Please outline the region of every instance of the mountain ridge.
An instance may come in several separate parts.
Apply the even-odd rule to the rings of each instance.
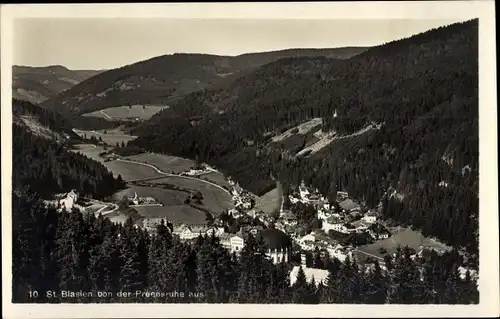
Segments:
[[[213,87],[218,84],[235,78],[256,67],[290,55],[300,55],[301,49],[287,50],[245,54],[233,57],[204,54],[189,54],[181,53],[162,55],[103,72],[80,83],[68,90],[42,103],[42,106],[59,112],[75,114],[83,114],[109,107],[132,104],[167,104],[187,94],[200,90]],[[348,47],[350,48],[318,49],[303,49],[306,54],[318,54],[332,56],[338,51],[338,55],[344,58],[363,52],[367,48]]]
[[[16,65],[12,65],[12,72],[13,79],[12,88],[12,93],[14,98],[28,101],[34,103],[40,103],[52,97],[82,81],[95,75],[103,71],[87,70],[71,70],[61,65],[54,65],[39,67]]]

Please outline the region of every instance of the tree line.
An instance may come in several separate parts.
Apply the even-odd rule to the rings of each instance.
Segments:
[[[78,212],[57,212],[55,208],[45,206],[38,195],[24,190],[13,190],[13,303],[80,303],[133,302],[186,303],[192,302],[211,303],[288,303],[421,304],[426,303],[463,304],[478,303],[477,285],[468,272],[463,280],[457,267],[462,263],[459,253],[453,252],[440,256],[432,252],[415,261],[411,257],[412,252],[406,248],[398,250],[393,257],[386,256],[386,271],[376,262],[368,269],[348,258],[344,263],[328,258],[315,257],[314,266],[328,270],[327,282],[316,286],[306,280],[304,270],[300,267],[295,284],[291,285],[289,275],[292,265],[286,264],[272,264],[265,256],[264,243],[249,236],[239,257],[223,248],[217,237],[201,236],[190,242],[182,242],[170,232],[167,225],[161,223],[153,233],[135,226],[131,219],[123,224],[114,224],[106,218],[92,214],[84,215]],[[60,291],[93,292],[92,296],[63,297]],[[161,292],[176,292],[175,296],[160,296]],[[131,292],[130,297],[121,298],[119,292]],[[98,297],[97,291],[106,292],[106,297]]]

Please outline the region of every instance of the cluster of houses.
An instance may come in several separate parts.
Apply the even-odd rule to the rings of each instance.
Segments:
[[[233,214],[238,214],[239,211],[240,215],[242,211],[249,210],[253,208],[255,204],[255,201],[249,193],[242,188],[236,183],[230,179],[228,179],[228,182],[231,187],[231,194],[232,198],[235,208],[230,213],[233,217],[238,218]]]
[[[299,235],[300,226],[298,218],[289,210],[285,209],[281,211],[279,219],[275,223],[275,228],[279,229],[289,234],[303,251],[313,251],[317,249],[328,254],[333,257],[343,261],[348,257],[352,258],[355,248],[351,245],[342,244],[328,235],[333,231],[345,235],[366,233],[375,240],[381,240],[389,237],[390,233],[385,227],[378,222],[378,214],[370,210],[365,210],[357,203],[348,197],[348,193],[344,192],[337,192],[337,201],[338,205],[334,205],[318,193],[318,191],[309,189],[302,182],[297,191],[289,195],[290,203],[294,204],[300,202],[304,204],[313,205],[317,213],[317,217],[321,222],[321,229],[317,229],[310,233],[303,236]]]
[[[196,165],[192,167],[189,171],[180,173],[181,176],[198,176],[209,173],[216,172],[216,170],[212,168],[208,165],[203,163],[203,164]]]
[[[330,257],[335,258],[343,262],[348,257],[352,259],[353,255],[354,247],[350,246],[343,245],[339,243],[325,234],[320,231],[316,232],[313,232],[295,240],[303,251],[314,251],[317,247],[320,252],[327,253]]]
[[[139,197],[137,193],[138,192],[135,192],[133,197],[128,197],[129,205],[131,206],[135,206],[142,205],[140,206],[147,205],[153,205],[162,206],[162,204],[156,201],[154,198],[150,197]]]
[[[317,218],[322,221],[322,230],[326,233],[333,231],[346,234],[367,232],[375,240],[388,238],[391,234],[384,226],[377,224],[378,218],[378,214],[374,211],[369,210],[364,212],[362,207],[348,196],[348,192],[337,192],[337,200],[339,209],[335,209],[331,203],[319,194],[318,190],[310,190],[302,183],[299,187],[298,192],[289,195],[289,199],[292,204],[299,202],[306,204],[313,204],[317,211]],[[295,225],[296,221],[290,211],[283,214],[283,222],[287,225]]]
[[[200,225],[176,224],[175,225],[169,224],[167,218],[148,218],[143,220],[143,227],[147,229],[151,232],[155,232],[157,225],[163,222],[175,237],[176,236],[182,241],[190,241],[194,240],[200,236],[214,236],[219,238],[221,245],[231,253],[240,254],[249,236],[261,237],[267,248],[266,256],[274,263],[286,262],[290,259],[292,251],[291,242],[290,238],[284,233],[274,229],[265,229],[261,226],[244,226],[236,233],[230,233],[225,231],[224,227]]]

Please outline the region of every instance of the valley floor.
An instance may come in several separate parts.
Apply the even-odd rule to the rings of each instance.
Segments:
[[[223,175],[215,170],[200,178],[188,176],[181,176],[180,173],[188,171],[193,166],[194,162],[183,158],[159,154],[145,153],[126,157],[106,162],[99,154],[106,150],[102,145],[78,144],[75,151],[101,162],[116,176],[120,175],[124,181],[129,181],[127,189],[117,192],[113,197],[113,201],[119,201],[125,196],[131,197],[136,193],[142,197],[152,197],[163,205],[151,205],[133,208],[144,218],[166,218],[171,221],[192,224],[205,224],[205,212],[184,203],[189,194],[184,191],[172,189],[165,189],[162,184],[173,185],[181,189],[201,192],[203,199],[200,209],[205,209],[217,215],[234,207],[231,197],[227,188],[228,184]],[[138,186],[133,184],[142,181],[148,186]],[[120,218],[115,216],[114,219],[119,220]]]

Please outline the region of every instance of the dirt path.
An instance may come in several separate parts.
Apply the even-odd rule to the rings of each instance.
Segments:
[[[99,112],[109,119],[111,120],[114,119],[102,110]]]
[[[230,195],[230,193],[228,190],[221,186],[212,182],[198,178],[181,175],[168,173],[161,170],[155,166],[150,164],[140,162],[131,160],[119,159],[116,160],[119,161],[131,163],[146,166],[152,168],[158,173],[167,176],[179,177],[180,178],[195,180],[201,182],[209,184],[218,188]],[[135,179],[137,180],[132,180],[128,182],[135,181],[140,181],[143,179]],[[148,179],[152,179],[150,178],[145,178]]]

